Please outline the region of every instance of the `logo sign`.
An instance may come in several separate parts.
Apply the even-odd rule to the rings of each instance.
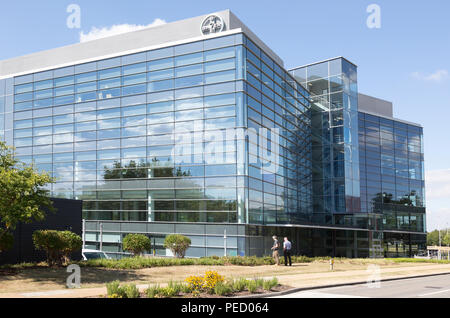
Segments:
[[[207,35],[221,32],[223,31],[225,26],[224,23],[223,19],[220,17],[215,15],[211,15],[206,18],[202,24],[201,29],[203,35]]]

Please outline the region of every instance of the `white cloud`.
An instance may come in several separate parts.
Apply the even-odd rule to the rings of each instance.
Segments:
[[[437,70],[437,71],[433,73],[428,75],[417,72],[412,73],[411,76],[416,79],[419,80],[431,82],[441,82],[445,80],[449,77],[449,73],[447,70],[441,69],[443,70]]]
[[[427,171],[426,176],[426,187],[427,199],[435,199],[448,198],[450,201],[450,169],[446,169],[440,170]]]
[[[80,43],[85,42],[116,35],[130,32],[144,29],[161,25],[166,24],[165,20],[157,18],[151,23],[147,25],[123,24],[114,25],[110,27],[106,27],[100,28],[93,27],[88,33],[80,32]]]
[[[440,170],[432,170],[426,172],[426,184],[427,228],[430,231],[440,228],[445,228],[450,226],[450,169],[444,169]]]

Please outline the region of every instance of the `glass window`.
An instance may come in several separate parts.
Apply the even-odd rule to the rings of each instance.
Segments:
[[[147,123],[150,124],[160,124],[164,123],[173,122],[174,120],[174,116],[173,112],[169,113],[164,113],[148,115],[147,118]]]
[[[235,116],[236,114],[234,104],[230,106],[221,107],[209,108],[205,109],[205,119],[223,117],[228,117]]]
[[[55,88],[54,91],[54,95],[57,96],[67,95],[74,94],[74,87],[72,86],[64,86],[66,87]]]
[[[228,47],[230,48],[226,48],[208,51],[204,53],[205,55],[205,61],[209,61],[223,59],[235,57],[235,48],[233,47]]]
[[[205,97],[204,100],[205,107],[211,107],[215,106],[226,105],[235,104],[236,102],[235,94],[231,94],[217,95],[215,96]]]
[[[176,121],[196,120],[204,119],[203,118],[203,109],[199,109],[197,110],[191,110],[183,111],[179,111],[175,113],[176,117]]]
[[[222,60],[206,63],[205,64],[205,72],[213,72],[227,70],[234,69],[236,68],[236,64],[235,59],[225,59],[227,60]]]
[[[170,80],[166,80],[153,82],[148,83],[148,86],[147,91],[150,92],[160,91],[173,89],[174,85],[174,82],[171,78]]]
[[[93,91],[97,89],[97,82],[86,82],[88,83],[78,84],[75,87],[76,94],[77,93],[82,93],[90,91]]]
[[[27,92],[31,92],[33,89],[33,84],[31,83],[27,83],[29,84],[24,84],[15,86],[15,94],[25,93]]]
[[[193,76],[180,78],[175,79],[175,88],[179,88],[186,87],[202,85],[203,83],[203,75],[195,75],[197,76]]]
[[[120,118],[117,118],[115,119],[101,120],[97,121],[97,129],[107,129],[120,128]]]
[[[174,109],[174,105],[172,101],[168,101],[166,102],[162,102],[150,104],[148,104],[148,110],[147,110],[149,114],[152,113],[166,112],[173,111]]]
[[[119,78],[115,78],[111,79],[108,79],[100,81],[99,80],[98,87],[100,89],[108,89],[121,86],[121,79]]]
[[[100,119],[105,119],[109,118],[120,117],[121,115],[121,109],[119,108],[115,108],[113,109],[108,109],[97,111],[97,118]]]
[[[166,59],[155,60],[147,63],[147,67],[149,71],[153,71],[165,69],[174,67],[174,59],[172,58],[168,58]]]
[[[152,103],[165,101],[174,100],[173,91],[166,91],[164,92],[152,93],[147,95],[147,102]]]
[[[142,84],[138,85],[123,87],[122,89],[122,93],[124,96],[129,95],[141,94],[146,93],[147,87],[147,85],[145,84]]]
[[[142,116],[137,116],[122,118],[122,127],[135,126],[145,126],[146,124],[146,116],[144,115]]]
[[[139,158],[146,157],[146,148],[144,147],[140,147],[142,148],[132,148],[122,149],[122,158]]]
[[[54,116],[53,119],[53,123],[54,125],[63,124],[72,123],[74,120],[74,115],[72,114],[67,114],[69,115]]]
[[[141,74],[133,75],[123,77],[123,84],[124,86],[129,85],[137,84],[141,83],[146,82],[146,74],[144,73]]]
[[[103,139],[120,138],[121,136],[121,130],[119,129],[110,129],[108,130],[102,130],[98,131],[98,139]]]
[[[149,72],[148,75],[148,81],[153,81],[172,78],[174,77],[174,71],[171,67],[171,69],[167,69],[158,71]]]
[[[176,68],[175,71],[175,76],[177,77],[181,77],[195,75],[203,73],[203,64],[196,64],[198,65],[194,65]]]
[[[123,67],[123,75],[126,75],[140,73],[146,72],[146,64],[144,63],[140,63],[138,64],[128,65]]]
[[[146,114],[147,108],[146,110],[146,105],[137,105],[139,106],[135,106],[122,108],[122,116],[126,117],[127,116],[132,116]]]
[[[175,103],[176,110],[191,109],[199,108],[203,108],[203,98],[192,98],[194,99],[177,100]]]
[[[175,57],[175,66],[181,66],[186,65],[199,63],[203,62],[203,53],[196,53],[192,54]]]
[[[17,102],[21,102],[29,100],[32,100],[33,98],[33,93],[26,93],[18,95],[17,94],[14,98],[14,101]]]
[[[97,72],[91,72],[89,73],[79,74],[75,76],[75,83],[80,83],[92,81],[96,81],[97,79]]]
[[[53,88],[53,80],[48,80],[44,81],[36,82],[34,84],[34,90],[41,90],[46,89]]]
[[[63,77],[54,79],[54,86],[57,87],[71,85],[75,84],[74,83],[74,76],[66,76],[68,77]]]
[[[235,70],[230,70],[232,71],[226,71],[213,73],[205,74],[205,83],[208,84],[220,82],[230,81],[235,80]]]

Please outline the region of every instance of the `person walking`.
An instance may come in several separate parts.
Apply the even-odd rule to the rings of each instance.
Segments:
[[[285,262],[285,266],[288,266],[288,259],[289,261],[289,266],[292,266],[291,252],[292,246],[291,242],[289,241],[287,237],[284,238],[283,246],[284,258]]]
[[[278,267],[280,265],[279,256],[279,252],[280,244],[276,236],[273,236],[274,243],[271,249],[273,253],[273,255],[272,255],[275,261],[275,263]]]

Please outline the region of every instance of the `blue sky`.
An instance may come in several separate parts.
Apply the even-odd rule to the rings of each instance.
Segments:
[[[423,1],[347,0],[290,0],[269,1],[265,0],[191,1],[171,0],[158,1],[148,0],[110,1],[104,0],[52,0],[30,1],[17,0],[3,3],[0,13],[0,36],[2,40],[0,60],[79,42],[81,32],[88,35],[93,27],[100,28],[124,24],[147,25],[158,19],[170,22],[229,8],[283,59],[288,68],[336,56],[344,56],[359,66],[359,91],[394,102],[394,115],[405,120],[421,123],[425,130],[425,142],[427,185],[428,226],[430,230],[450,223],[450,142],[445,133],[450,115],[450,2],[446,0]],[[365,23],[369,15],[365,9],[371,4],[378,4],[381,8],[381,29],[369,29]],[[65,9],[71,4],[78,4],[81,9],[81,29],[69,29],[66,25],[68,14]]]

